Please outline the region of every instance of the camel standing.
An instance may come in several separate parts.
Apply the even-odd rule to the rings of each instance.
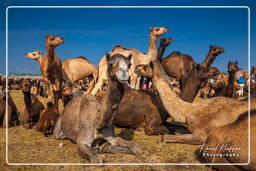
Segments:
[[[69,59],[63,60],[62,63],[62,80],[64,80],[67,84],[72,83],[72,84],[89,76],[92,76],[93,78],[91,82],[90,81],[90,86],[88,92],[93,88],[95,83],[97,79],[97,71],[96,67],[92,64],[84,57],[80,56],[80,57]],[[36,61],[37,61],[38,64],[41,65],[42,57],[41,51],[33,51],[35,52],[30,52],[25,55],[25,58],[32,59]]]
[[[117,54],[111,57],[107,54],[106,56],[107,60],[107,67],[108,83],[106,93],[102,100],[97,100],[97,98],[91,94],[77,95],[73,99],[65,108],[58,120],[54,130],[54,138],[61,138],[65,137],[77,143],[79,156],[88,159],[95,164],[97,162],[102,163],[104,159],[97,152],[124,153],[128,153],[135,154],[140,152],[140,150],[136,145],[121,138],[115,136],[113,120],[118,109],[120,101],[124,92],[124,84],[127,84],[129,79],[128,72],[130,65],[131,54],[127,57]],[[97,148],[97,143],[100,147]]]
[[[134,69],[136,65],[141,64],[146,64],[150,62],[152,60],[156,59],[157,51],[157,46],[158,38],[169,30],[168,29],[167,27],[154,27],[150,29],[149,40],[149,46],[148,51],[145,55],[136,49],[132,48],[133,49],[127,49],[119,45],[115,46],[112,50],[111,55],[117,54],[121,54],[125,56],[127,56],[132,53],[133,57],[131,62],[130,75],[131,77],[130,82],[130,86],[133,88],[137,88],[139,87],[139,83],[138,76],[134,73]],[[103,84],[107,82],[107,76],[106,72],[107,68],[107,63],[106,58],[107,57],[103,56],[98,65],[98,79],[96,84],[94,88],[91,93],[94,95],[99,91]]]
[[[237,101],[237,100],[224,97],[218,97],[210,99],[205,100],[197,103],[190,103],[186,102],[181,99],[176,94],[169,85],[169,78],[168,76],[159,62],[154,61],[149,64],[145,65],[138,65],[134,71],[138,74],[144,76],[152,80],[153,85],[155,86],[166,109],[171,117],[173,117],[174,121],[187,125],[187,127],[191,134],[172,135],[168,135],[164,138],[166,142],[175,142],[191,144],[201,144],[205,141],[207,136],[213,129],[226,125],[230,124],[234,122],[244,113],[248,112],[248,101]],[[255,110],[253,107],[251,110]]]
[[[51,35],[46,35],[46,43],[45,41],[46,49],[46,54],[39,60],[40,62],[40,69],[42,76],[42,81],[45,83],[48,94],[50,96],[52,95],[51,91],[50,86],[53,86],[53,93],[54,99],[53,101],[56,108],[58,109],[58,100],[61,95],[62,77],[62,65],[61,61],[57,55],[54,51],[57,46],[64,43],[64,39],[60,37],[55,37]],[[50,85],[49,83],[48,81],[50,81]]]

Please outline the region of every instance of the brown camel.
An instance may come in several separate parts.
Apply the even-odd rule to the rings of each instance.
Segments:
[[[8,122],[8,127],[19,125],[19,121],[18,112],[17,108],[13,100],[11,94],[10,96],[10,92],[8,92]],[[0,123],[1,126],[6,127],[6,114],[5,116],[6,110],[7,94],[6,92],[3,92],[3,94],[0,99],[1,100],[0,115],[1,120]]]
[[[8,114],[8,120],[7,123],[8,127],[11,127],[12,123],[12,117],[11,112],[12,114],[12,110],[10,106],[11,105],[7,105],[8,109],[8,113],[7,114],[6,106],[6,102],[2,99],[0,99],[0,127],[6,128],[6,120],[7,118],[6,118]]]
[[[95,83],[97,79],[97,71],[96,67],[87,60],[87,58],[80,56],[80,57],[69,59],[63,60],[62,63],[62,80],[63,80],[67,83],[77,83],[75,82],[83,79],[89,76],[92,76],[93,78],[91,83],[90,81],[90,87],[91,87],[88,92],[93,88]],[[25,55],[25,58],[32,59],[36,60],[39,65],[41,65],[42,58],[41,51],[33,51],[35,52],[30,52]]]
[[[58,109],[58,99],[59,99],[61,95],[62,77],[62,65],[61,61],[57,55],[54,51],[57,46],[64,43],[64,39],[60,37],[55,37],[51,35],[46,35],[46,43],[45,41],[46,49],[46,54],[42,57],[38,59],[38,61],[40,65],[40,69],[42,76],[42,80],[45,83],[49,98],[52,99],[52,94],[50,86],[53,86],[53,98],[54,104]],[[40,54],[40,52],[36,51],[38,52],[32,53],[32,56]]]
[[[201,156],[205,159],[207,163],[212,163],[212,167],[217,169],[221,171],[229,171],[252,170],[256,170],[256,124],[255,126],[256,120],[256,110],[251,111],[250,124],[251,129],[250,130],[250,146],[248,146],[248,114],[247,112],[240,116],[234,123],[224,126],[212,130],[203,146],[200,148]],[[226,166],[220,165],[213,165],[216,163],[247,163],[249,158],[248,153],[248,148],[250,148],[250,163],[247,165],[230,165]],[[214,150],[209,149],[214,147]],[[252,102],[255,106],[256,103]]]
[[[24,79],[26,80],[22,80],[22,85],[21,83],[24,100],[25,105],[23,114],[21,116],[21,124],[24,128],[28,129],[32,128],[32,126],[38,122],[40,115],[41,112],[44,108],[43,104],[38,100],[37,95],[31,95],[30,89],[31,87],[31,82],[32,81]]]
[[[159,96],[149,91],[135,90],[125,86],[125,92],[123,97],[120,103],[119,108],[114,120],[115,124],[121,127],[126,127],[139,130],[144,130],[147,135],[156,135],[166,133],[170,133],[170,129],[166,121],[169,116],[163,105],[160,100]]]
[[[58,120],[54,130],[54,138],[61,138],[65,137],[77,143],[79,156],[88,159],[94,163],[98,162],[103,163],[103,157],[99,155],[99,152],[122,153],[126,153],[135,154],[140,152],[140,148],[136,145],[121,138],[115,136],[113,120],[118,109],[119,104],[124,92],[124,84],[128,84],[129,77],[128,74],[128,70],[130,66],[130,62],[131,54],[127,57],[120,54],[116,54],[111,57],[107,54],[106,56],[107,60],[108,85],[106,94],[101,101],[97,100],[93,95],[87,94],[74,96],[73,100],[65,107],[63,113]]]
[[[166,135],[164,138],[166,142],[171,142],[191,144],[203,144],[209,134],[213,129],[233,123],[239,118],[239,116],[248,111],[248,101],[240,101],[224,97],[217,97],[209,99],[196,103],[190,103],[186,102],[181,99],[176,94],[169,85],[169,78],[160,63],[155,61],[149,64],[145,65],[138,65],[135,70],[136,73],[151,79],[153,84],[156,88],[165,107],[169,114],[173,119],[175,121],[186,125],[191,134],[171,135]],[[251,111],[256,109],[251,108]]]
[[[131,63],[130,74],[131,77],[130,82],[130,87],[138,89],[139,87],[139,81],[138,76],[134,73],[134,69],[136,65],[141,64],[146,64],[150,62],[151,60],[156,59],[158,38],[169,30],[165,27],[154,27],[150,29],[149,40],[149,46],[148,51],[145,55],[136,49],[132,48],[133,49],[127,49],[119,45],[115,46],[112,50],[111,55],[117,54],[121,54],[125,56],[127,56],[130,54],[134,55],[133,56]],[[106,57],[104,55],[100,61],[98,65],[98,79],[96,84],[93,90],[92,89],[92,94],[94,95],[99,91],[103,84],[107,82],[107,77],[106,73],[107,65]]]
[[[197,64],[191,56],[184,54],[179,53],[181,52],[175,51],[173,52],[163,59],[162,58],[161,63],[167,74],[175,78],[180,81],[180,85],[181,91],[185,85],[185,82],[189,74]],[[202,64],[202,66],[207,67],[209,67],[217,56],[222,53],[224,52],[224,48],[216,46],[210,46],[210,49],[206,57],[206,58]]]
[[[35,127],[36,131],[43,132],[44,136],[46,136],[53,133],[53,129],[54,129],[56,123],[59,116],[59,111],[53,106],[52,102],[48,102],[47,104],[47,108],[43,110],[40,114],[40,116],[39,120],[36,124]]]

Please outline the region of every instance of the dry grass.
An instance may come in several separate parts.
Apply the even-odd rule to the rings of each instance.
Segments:
[[[33,130],[35,129],[27,130],[19,126],[17,127],[13,127],[9,129],[9,134],[8,139],[9,143],[8,148],[8,161],[11,163],[82,163],[88,163],[88,161],[79,157],[77,153],[76,145],[67,140],[56,140],[51,136],[45,137],[40,133]],[[104,154],[106,163],[180,163],[184,162],[189,163],[199,163],[194,152],[198,149],[198,146],[179,144],[168,144],[159,142],[160,138],[159,136],[147,136],[144,132],[132,131],[134,130],[116,128],[116,133],[124,138],[140,144],[144,151],[141,155],[113,154]],[[2,154],[1,157],[0,170],[75,170],[79,169],[88,170],[212,170],[208,167],[202,166],[10,166],[5,163],[5,158]],[[12,95],[14,101],[17,106],[19,111],[23,112],[23,103],[21,91],[13,91],[11,95]],[[1,146],[0,147],[1,155],[5,150],[5,139],[2,138],[0,142]],[[0,137],[6,137],[5,136],[5,129],[1,128],[0,131]],[[43,103],[47,103],[47,99],[40,99]],[[60,143],[64,143],[62,147],[58,147]]]

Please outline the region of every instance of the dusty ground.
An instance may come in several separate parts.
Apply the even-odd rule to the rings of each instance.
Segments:
[[[19,126],[17,127],[13,127],[9,129],[8,144],[8,162],[11,163],[88,163],[87,160],[78,157],[76,145],[67,140],[56,140],[51,136],[45,137],[40,133],[33,130],[35,129],[27,130]],[[125,129],[117,128],[115,132],[126,139],[127,139],[140,144],[144,152],[138,156],[122,154],[104,154],[106,163],[180,163],[184,162],[189,163],[200,163],[195,154],[195,152],[199,146],[179,144],[168,144],[159,142],[160,138],[159,136],[148,136],[141,132]],[[10,166],[5,163],[5,129],[0,128],[0,137],[2,137],[0,143],[1,144],[0,149],[2,155],[0,157],[0,170],[75,170],[79,169],[86,170],[197,170],[212,170],[208,167],[204,166]],[[23,103],[21,91],[13,91],[11,94],[15,103],[17,106],[19,111],[23,112]],[[45,103],[47,99],[40,99]],[[64,143],[62,147],[59,146],[60,143]]]

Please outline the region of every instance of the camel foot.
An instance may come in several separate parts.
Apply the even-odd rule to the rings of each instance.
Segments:
[[[102,148],[101,147],[101,152],[113,153],[117,153],[134,154],[138,154],[142,153],[142,151],[140,147],[136,144],[125,140],[119,137],[115,138],[116,139],[111,140],[111,142],[104,144]]]
[[[91,163],[104,163],[104,156],[97,154],[93,155],[92,155],[89,159]]]

